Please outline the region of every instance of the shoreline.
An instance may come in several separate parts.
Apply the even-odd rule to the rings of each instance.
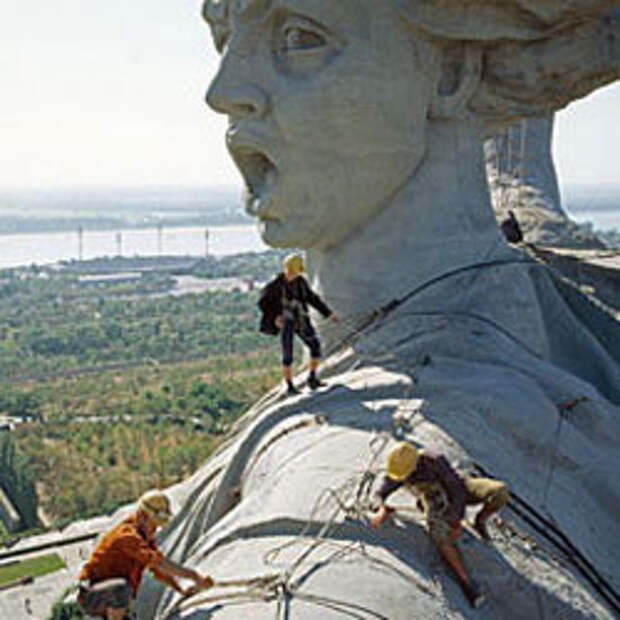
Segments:
[[[135,221],[102,216],[90,218],[86,217],[21,217],[3,214],[0,210],[0,226],[4,221],[15,223],[15,228],[0,228],[0,237],[16,235],[68,233],[76,232],[81,227],[85,233],[115,232],[120,229],[125,230],[140,230],[157,228],[161,225],[162,229],[197,227],[218,227],[252,225],[254,221],[248,217],[183,217],[167,219],[160,219],[151,215],[142,219],[142,221]]]
[[[252,251],[263,251],[269,249],[261,240],[256,225],[252,222],[239,224],[228,223],[209,226],[194,226],[126,228],[98,231],[85,230],[81,233],[77,230],[58,232],[0,234],[0,270],[33,266],[43,267],[65,262],[97,260],[111,260],[117,258],[133,259],[137,258],[146,259],[216,256],[221,256]]]

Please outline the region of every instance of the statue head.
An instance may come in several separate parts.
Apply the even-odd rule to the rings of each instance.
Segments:
[[[259,218],[263,238],[270,245],[325,249],[335,245],[387,206],[398,191],[413,180],[427,154],[430,123],[454,120],[481,126],[512,122],[520,116],[548,113],[618,75],[619,46],[606,56],[596,45],[598,22],[584,20],[612,4],[607,0],[367,0],[205,0],[204,12],[223,60],[206,96],[210,107],[230,117],[227,145],[247,185],[246,211]],[[564,48],[578,30],[590,44]]]

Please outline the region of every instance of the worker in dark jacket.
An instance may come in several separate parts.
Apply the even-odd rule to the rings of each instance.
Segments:
[[[298,390],[294,385],[292,379],[293,347],[293,335],[297,334],[310,350],[310,372],[307,385],[312,389],[316,389],[324,384],[319,381],[316,373],[321,355],[321,347],[319,339],[310,320],[308,306],[312,306],[326,318],[330,318],[334,322],[338,322],[338,318],[317,294],[313,292],[302,274],[305,270],[303,258],[298,254],[289,254],[283,261],[284,271],[267,284],[261,294],[258,304],[262,314],[260,331],[274,335],[280,333],[283,353],[282,358],[283,376],[286,382],[288,394],[297,394]]]
[[[426,516],[427,529],[445,562],[454,572],[465,595],[473,607],[478,607],[484,602],[484,596],[477,583],[468,576],[456,546],[466,505],[483,504],[476,517],[474,527],[483,539],[490,540],[486,524],[489,517],[507,503],[509,496],[508,488],[504,482],[487,478],[461,477],[451,466],[445,457],[426,452],[421,453],[411,444],[405,441],[397,443],[387,456],[387,474],[379,491],[380,507],[370,520],[372,527],[378,527],[393,510],[385,503],[388,496],[404,485],[419,498]]]

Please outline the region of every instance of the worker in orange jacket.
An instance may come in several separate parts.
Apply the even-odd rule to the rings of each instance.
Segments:
[[[98,543],[80,572],[78,603],[86,614],[109,620],[122,620],[131,607],[136,595],[145,569],[149,569],[157,579],[184,595],[190,595],[201,589],[210,587],[214,584],[211,576],[203,576],[194,570],[182,566],[165,557],[157,547],[154,536],[157,528],[168,523],[171,516],[170,503],[166,494],[158,490],[153,490],[146,493],[139,499],[137,511],[125,519],[106,534]],[[193,581],[194,585],[187,588],[180,586],[177,578]]]

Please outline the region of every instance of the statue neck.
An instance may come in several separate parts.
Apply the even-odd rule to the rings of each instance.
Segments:
[[[488,191],[481,136],[470,122],[429,122],[427,154],[408,182],[377,215],[338,246],[325,250],[308,250],[307,255],[309,271],[314,287],[334,310],[343,317],[358,315],[378,308],[440,275],[463,266],[495,258],[507,250],[492,211]]]

